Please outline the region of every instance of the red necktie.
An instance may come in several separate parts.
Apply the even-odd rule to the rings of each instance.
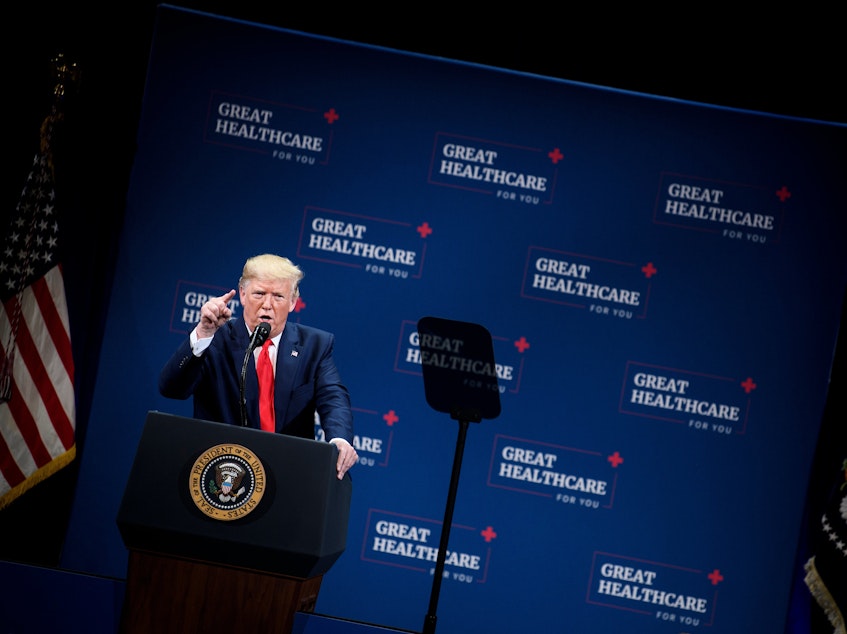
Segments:
[[[274,374],[268,351],[269,346],[272,345],[272,340],[268,339],[264,343],[260,352],[257,364],[257,369],[259,388],[259,407],[261,426],[262,430],[275,432],[274,411]]]

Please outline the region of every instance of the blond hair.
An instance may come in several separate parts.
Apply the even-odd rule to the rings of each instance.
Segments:
[[[291,281],[293,297],[299,297],[299,284],[305,275],[303,271],[288,258],[272,254],[261,254],[250,258],[245,262],[239,282],[239,287],[243,289],[253,280],[277,281],[286,280]]]

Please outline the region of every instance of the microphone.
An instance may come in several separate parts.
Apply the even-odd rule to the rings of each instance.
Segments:
[[[253,333],[251,339],[247,352],[250,353],[254,351],[256,347],[263,345],[270,335],[271,327],[269,323],[263,321],[258,324]]]
[[[245,388],[246,386],[246,375],[249,359],[256,348],[264,344],[270,335],[271,327],[269,323],[263,321],[259,323],[252,333],[250,342],[244,356],[241,374],[240,390],[241,398],[241,427],[247,426],[246,402]]]

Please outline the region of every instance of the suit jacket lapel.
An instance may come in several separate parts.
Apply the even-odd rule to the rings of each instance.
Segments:
[[[275,389],[274,396],[277,425],[284,424],[289,421],[288,408],[291,393],[294,388],[294,377],[296,376],[301,352],[302,344],[299,339],[299,334],[296,324],[288,322],[285,327],[280,342],[276,364]]]

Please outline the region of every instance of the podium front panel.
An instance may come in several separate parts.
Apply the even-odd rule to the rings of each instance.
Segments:
[[[127,548],[246,568],[301,578],[324,574],[345,550],[352,484],[349,474],[339,481],[335,469],[337,450],[331,443],[149,411],[117,517],[118,528]],[[245,449],[259,464],[257,481],[262,495],[257,503],[223,519],[205,512],[196,500],[198,465],[215,452],[225,452],[232,448]]]

